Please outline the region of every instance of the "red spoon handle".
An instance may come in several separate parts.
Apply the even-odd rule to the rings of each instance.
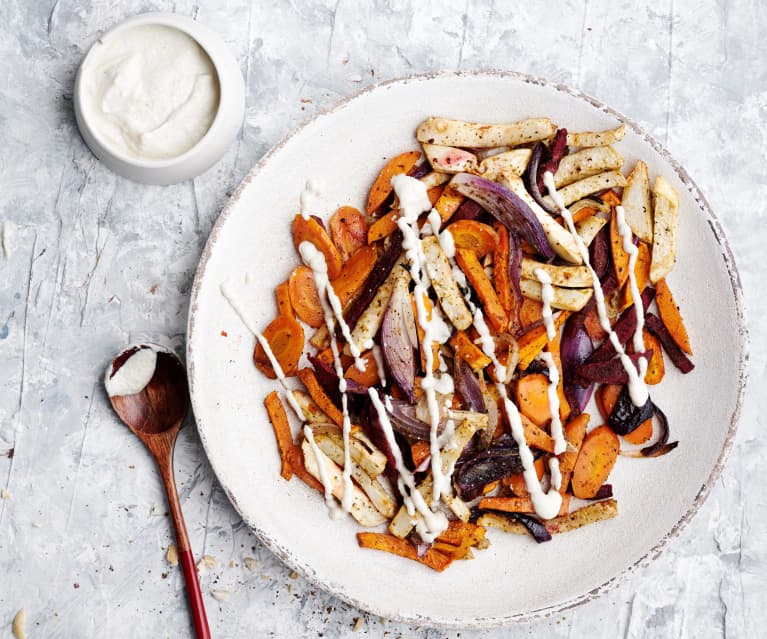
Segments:
[[[180,553],[179,560],[183,569],[186,585],[190,612],[198,639],[210,639],[211,635],[209,627],[193,555],[191,550],[187,550]]]

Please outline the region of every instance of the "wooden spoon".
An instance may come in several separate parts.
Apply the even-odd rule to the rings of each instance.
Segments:
[[[128,347],[116,357],[108,368],[105,381],[112,406],[122,421],[147,447],[157,463],[164,484],[175,529],[179,560],[183,569],[191,614],[198,639],[207,639],[211,637],[195,564],[174,479],[173,466],[173,452],[176,438],[188,409],[189,401],[187,378],[184,367],[176,355],[161,346],[142,344]],[[148,368],[149,381],[143,388],[132,394],[114,395],[110,392],[110,382],[118,371],[136,354],[147,349],[156,352],[156,362],[153,373]]]

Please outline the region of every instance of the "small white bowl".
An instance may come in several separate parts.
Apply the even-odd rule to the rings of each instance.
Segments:
[[[137,182],[165,185],[187,180],[203,173],[221,158],[233,142],[242,124],[245,108],[245,88],[240,68],[230,50],[218,34],[188,17],[169,13],[151,12],[132,17],[116,25],[96,41],[83,60],[77,74],[74,95],[74,108],[77,123],[83,138],[96,157],[114,172]],[[111,37],[124,30],[142,25],[159,25],[178,29],[196,41],[209,57],[217,73],[219,85],[219,105],[215,116],[208,130],[194,146],[180,155],[166,159],[137,159],[120,152],[99,137],[98,131],[89,122],[81,103],[83,99],[83,70],[94,49],[101,46]]]

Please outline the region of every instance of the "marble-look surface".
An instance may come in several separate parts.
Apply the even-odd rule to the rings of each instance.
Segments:
[[[767,627],[767,498],[761,470],[767,449],[761,385],[767,365],[767,298],[761,296],[767,196],[767,69],[764,40],[767,16],[761,0],[667,0],[654,3],[586,1],[516,3],[442,0],[179,1],[139,0],[3,0],[0,9],[0,220],[16,225],[10,255],[0,259],[0,489],[6,490],[0,500],[0,636],[10,636],[11,619],[19,608],[26,607],[28,637],[182,637],[190,634],[181,575],[163,559],[171,538],[159,481],[140,443],[114,420],[100,382],[109,356],[127,342],[161,336],[179,349],[183,345],[189,291],[201,248],[223,203],[250,167],[291,128],[338,99],[380,80],[437,69],[508,68],[567,83],[598,97],[638,120],[685,165],[721,217],[740,268],[751,325],[751,381],[730,462],[698,516],[654,564],[608,595],[552,618],[503,630],[452,632],[418,629],[368,616],[316,590],[277,561],[241,523],[210,471],[193,426],[183,429],[176,451],[176,471],[194,550],[217,560],[201,579],[215,637],[583,637],[756,637]],[[223,35],[239,60],[248,85],[247,114],[241,137],[219,164],[196,180],[169,187],[142,186],[114,176],[91,155],[77,132],[71,107],[76,66],[99,33],[125,16],[152,9],[191,14]]]

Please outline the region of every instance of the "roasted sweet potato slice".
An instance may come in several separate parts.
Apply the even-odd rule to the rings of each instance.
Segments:
[[[531,497],[486,497],[482,498],[479,504],[480,509],[506,512],[527,513],[535,513]],[[569,512],[570,498],[570,494],[564,494],[561,507],[559,512],[559,516],[565,515]]]
[[[421,156],[420,151],[409,151],[401,154],[391,159],[383,168],[373,183],[368,196],[366,211],[368,215],[373,215],[386,200],[392,192],[391,179],[396,175],[408,173],[415,165]]]
[[[361,532],[356,535],[360,547],[380,550],[413,560],[423,564],[436,571],[441,572],[451,564],[452,558],[434,548],[430,548],[420,557],[416,548],[408,541],[389,534],[368,532]]]
[[[357,296],[377,261],[377,252],[374,247],[365,245],[359,248],[346,262],[343,266],[340,275],[332,280],[332,288],[339,299],[342,307],[344,307]]]
[[[656,285],[656,301],[661,319],[676,344],[688,355],[692,355],[692,352],[687,331],[682,318],[679,308],[674,299],[665,278],[661,278]]]
[[[451,338],[449,342],[454,350],[456,356],[466,361],[475,372],[481,370],[491,364],[491,360],[468,336],[464,331],[457,331]]]

